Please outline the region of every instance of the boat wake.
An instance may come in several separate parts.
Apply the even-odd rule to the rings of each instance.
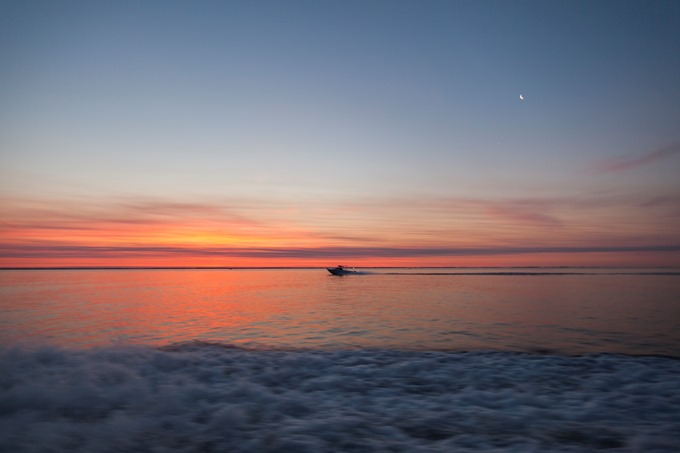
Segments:
[[[455,272],[445,272],[429,271],[417,272],[384,272],[379,274],[386,275],[426,275],[433,276],[440,275],[444,276],[448,275],[455,276],[540,276],[585,275],[641,275],[680,276],[680,272],[668,271],[631,272],[594,272],[566,271],[562,272],[558,271],[507,271]]]

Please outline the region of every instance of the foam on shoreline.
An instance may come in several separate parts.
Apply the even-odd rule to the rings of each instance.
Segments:
[[[402,451],[417,452],[501,450],[530,451],[575,451],[609,449],[620,451],[674,451],[680,443],[680,359],[606,354],[575,357],[497,352],[415,352],[388,350],[309,351],[245,350],[234,347],[196,343],[157,349],[146,347],[117,347],[82,350],[71,350],[48,347],[4,349],[0,355],[0,450],[18,452],[72,451],[89,452],[140,451],[320,452],[333,451]]]

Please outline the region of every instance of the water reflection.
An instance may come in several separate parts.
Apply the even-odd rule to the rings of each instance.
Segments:
[[[378,348],[471,350],[476,349],[581,352],[610,352],[676,354],[679,345],[680,319],[676,296],[680,291],[680,277],[671,275],[546,275],[537,277],[510,275],[399,275],[377,274],[348,277],[333,277],[321,270],[102,270],[96,271],[7,271],[0,273],[1,343],[44,341],[71,346],[93,346],[124,342],[162,345],[178,341],[197,340],[296,348]]]

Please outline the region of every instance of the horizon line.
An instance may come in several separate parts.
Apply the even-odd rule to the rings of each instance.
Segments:
[[[21,267],[13,266],[11,267],[0,267],[0,271],[46,270],[282,270],[325,269],[332,266],[39,266]],[[346,266],[358,269],[678,269],[678,266],[632,266],[628,265],[622,266],[582,265],[540,266],[532,266]]]

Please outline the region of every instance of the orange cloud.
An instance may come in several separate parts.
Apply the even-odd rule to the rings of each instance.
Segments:
[[[233,200],[192,202],[171,202],[163,200],[113,200],[94,202],[2,199],[4,216],[0,228],[0,267],[93,266],[290,266],[327,265],[331,261],[346,261],[359,265],[516,265],[584,265],[618,260],[631,264],[656,262],[658,266],[680,261],[677,246],[680,242],[679,217],[671,217],[674,197],[666,194],[645,199],[576,197],[512,199],[437,198],[417,199],[365,200],[359,202],[291,203]],[[667,222],[657,222],[658,215],[669,215]]]

